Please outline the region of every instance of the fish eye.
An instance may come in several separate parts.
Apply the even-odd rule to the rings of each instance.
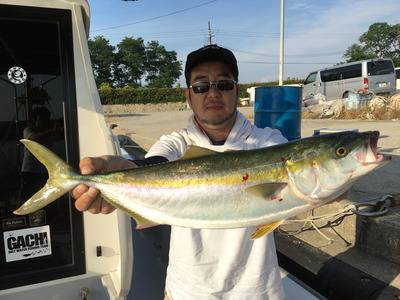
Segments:
[[[336,151],[336,155],[339,157],[344,157],[347,153],[347,152],[346,148],[342,146],[342,147],[337,148]]]

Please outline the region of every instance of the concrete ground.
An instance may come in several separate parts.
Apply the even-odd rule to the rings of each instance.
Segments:
[[[326,128],[349,129],[357,129],[360,131],[379,130],[381,135],[378,145],[381,152],[393,155],[393,161],[388,165],[366,176],[353,186],[352,192],[356,192],[360,194],[367,193],[372,195],[386,193],[400,193],[400,121],[369,121],[321,119],[303,119],[301,127],[301,136],[305,137],[313,135],[315,129]],[[189,110],[183,111],[154,112],[126,114],[122,115],[108,115],[106,118],[108,124],[114,123],[119,125],[113,130],[117,134],[125,134],[129,136],[139,145],[146,150],[162,135],[184,127],[191,114]],[[240,109],[245,116],[252,118],[253,114],[253,107],[242,107]]]
[[[322,229],[323,233],[333,240],[334,244],[329,244],[315,231],[300,232],[296,237],[334,257],[338,258],[383,281],[396,288],[400,287],[399,268],[400,256],[396,256],[400,247],[400,236],[397,232],[400,224],[400,212],[398,208],[394,208],[388,216],[374,219],[362,228],[360,218],[353,216],[347,217],[334,232],[328,228]],[[346,129],[358,129],[359,131],[378,130],[381,137],[378,144],[379,151],[393,156],[393,160],[387,165],[365,176],[354,185],[347,195],[348,201],[364,201],[380,197],[386,194],[395,195],[400,201],[400,120],[378,121],[338,120],[326,119],[320,120],[302,119],[301,136],[305,137],[313,135],[315,129],[327,128]],[[135,113],[120,115],[109,115],[105,117],[108,124],[114,123],[119,126],[114,129],[114,133],[127,135],[141,147],[146,150],[162,135],[186,126],[191,111],[180,111]],[[325,208],[326,212],[331,212],[339,209],[348,204],[345,200],[339,204],[334,204]],[[246,117],[253,118],[253,107],[239,108]],[[388,228],[397,228],[396,233],[389,233],[383,238],[381,231]],[[360,245],[360,249],[354,245]],[[383,254],[390,257],[382,257]],[[385,244],[388,239],[389,245]]]
[[[187,121],[191,114],[188,109],[183,111],[153,112],[113,115],[107,115],[106,118],[107,123],[115,123],[120,126],[116,128],[116,132],[125,132],[146,149],[163,134],[185,127]],[[381,133],[380,146],[387,152],[394,154],[400,155],[400,120],[388,121],[369,121],[347,120],[319,119],[303,119],[301,133],[303,137],[312,135],[314,129],[323,128],[356,128],[361,131],[372,130],[379,130]],[[243,107],[238,109],[247,117],[253,118],[253,107]]]

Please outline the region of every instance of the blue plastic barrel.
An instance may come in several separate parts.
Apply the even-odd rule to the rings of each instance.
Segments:
[[[284,136],[289,140],[301,139],[301,110],[302,88],[293,86],[269,86],[267,87],[257,87],[255,90],[254,117],[254,122],[257,127],[262,128],[269,127],[279,129]]]

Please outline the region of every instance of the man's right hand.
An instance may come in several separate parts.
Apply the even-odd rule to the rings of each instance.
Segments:
[[[72,197],[76,200],[75,205],[76,209],[82,212],[84,211],[88,211],[94,214],[100,213],[105,214],[110,213],[116,209],[101,197],[101,193],[95,188],[80,184],[72,192]],[[82,175],[89,175],[133,168],[138,166],[134,163],[119,156],[115,156],[105,155],[107,156],[95,157],[87,157],[82,159],[79,164]]]

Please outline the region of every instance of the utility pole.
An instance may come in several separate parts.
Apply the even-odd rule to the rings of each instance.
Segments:
[[[213,35],[211,28],[210,21],[208,21],[208,44],[211,45],[212,43],[212,37],[214,37],[214,33]]]
[[[283,85],[284,71],[284,0],[281,0],[281,14],[280,33],[280,56],[279,75],[279,85],[281,86]]]

